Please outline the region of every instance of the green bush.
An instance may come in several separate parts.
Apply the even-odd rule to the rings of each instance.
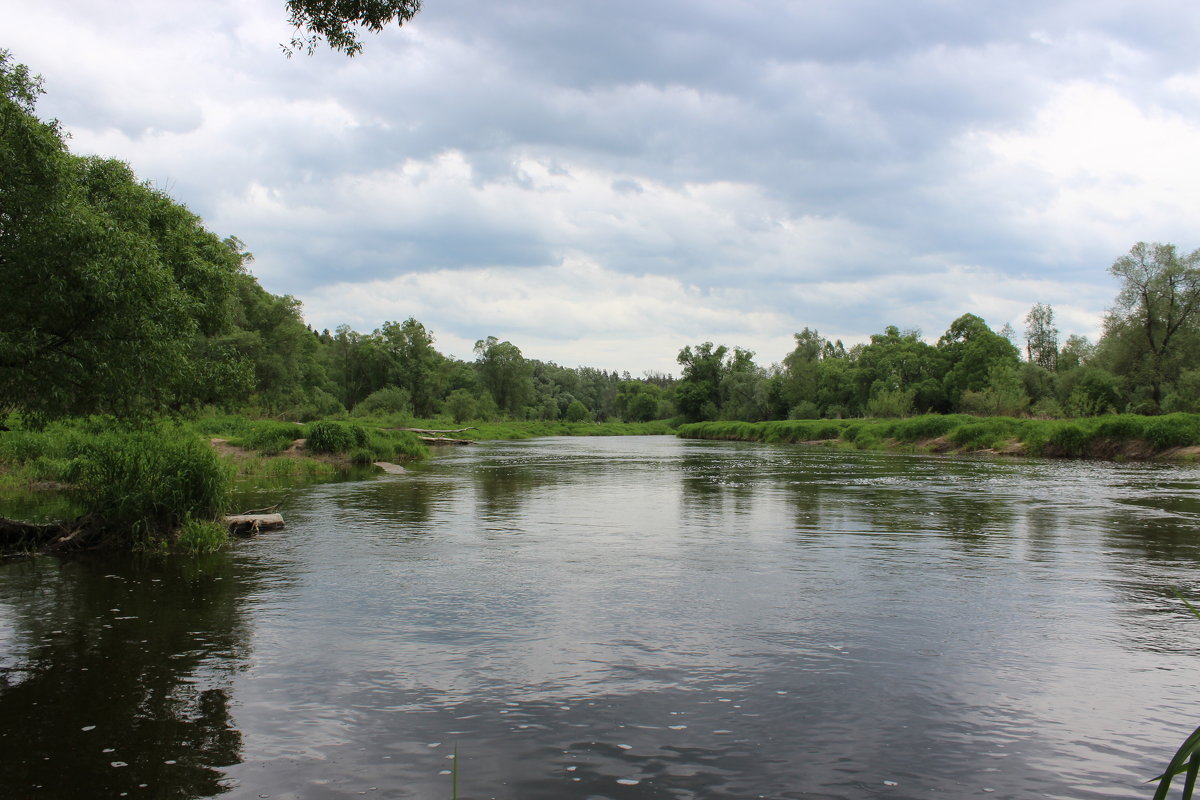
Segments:
[[[271,421],[255,421],[245,435],[230,441],[235,445],[255,450],[264,455],[272,455],[277,454],[289,448],[295,440],[301,438],[304,433],[304,428],[294,423]]]
[[[106,432],[86,443],[70,468],[76,491],[87,513],[98,526],[115,535],[135,542],[177,531],[187,519],[212,520],[226,511],[230,496],[233,470],[207,444],[180,430],[164,427],[156,430]]]
[[[190,553],[201,553],[214,552],[228,543],[230,536],[228,528],[224,525],[217,522],[193,519],[189,517],[183,521],[172,548],[178,551]]]
[[[898,440],[910,442],[936,438],[945,435],[965,421],[962,416],[928,414],[900,421],[893,427],[891,435]]]
[[[1200,444],[1200,415],[1179,413],[1175,413],[1151,419],[1145,424],[1145,439],[1158,449],[1190,446]]]
[[[1057,455],[1077,457],[1082,456],[1085,452],[1092,439],[1092,433],[1083,425],[1077,422],[1065,421],[1060,421],[1052,427],[1046,444]]]
[[[353,408],[352,414],[357,417],[399,414],[405,416],[411,416],[413,412],[410,393],[406,389],[395,386],[380,389],[367,396]]]
[[[324,453],[337,454],[347,452],[353,448],[367,446],[367,434],[361,426],[344,424],[330,421],[318,421],[306,426],[306,447],[310,452],[319,454]]]

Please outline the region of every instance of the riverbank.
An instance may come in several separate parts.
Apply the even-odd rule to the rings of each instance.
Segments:
[[[960,415],[927,415],[903,419],[798,420],[751,423],[741,422],[707,422],[682,425],[676,434],[683,438],[774,443],[796,443],[816,446],[932,453],[982,453],[999,455],[1112,460],[1157,460],[1200,461],[1200,415],[1178,413],[1160,416],[1117,415],[1067,420],[1046,420]]]
[[[399,416],[365,417],[300,423],[222,415],[182,421],[153,420],[130,426],[107,416],[60,420],[40,428],[21,428],[0,432],[0,555],[83,549],[116,549],[200,551],[218,549],[227,541],[215,521],[230,510],[233,483],[273,485],[331,480],[354,469],[380,464],[408,464],[428,458],[438,436],[428,436],[429,431],[459,428],[443,420],[416,420]],[[535,422],[477,422],[452,434],[457,441],[509,440],[553,436],[661,435],[675,432],[668,422],[639,423]]]

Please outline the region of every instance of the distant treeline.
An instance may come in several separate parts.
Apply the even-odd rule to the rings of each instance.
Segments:
[[[1136,245],[1110,269],[1123,283],[1097,344],[1075,335],[1060,341],[1050,306],[1033,305],[1021,339],[1012,329],[995,332],[973,313],[960,316],[933,345],[917,331],[891,326],[850,349],[806,327],[779,364],[760,366],[751,351],[706,342],[681,349],[681,376],[633,375],[526,359],[517,345],[490,336],[477,341],[472,362],[439,354],[432,332],[413,317],[387,322],[373,332],[315,331],[305,324],[296,298],[268,294],[246,268],[253,258],[237,237],[219,238],[185,207],[141,181],[120,161],[71,155],[56,122],[42,121],[33,113],[41,81],[0,51],[0,259],[5,295],[0,307],[0,413],[20,412],[27,420],[93,413],[143,416],[208,407],[302,421],[344,414],[392,414],[465,420],[644,421],[677,417],[686,421],[898,417],[927,413],[1057,417],[1200,410],[1200,251],[1181,256],[1172,245]]]

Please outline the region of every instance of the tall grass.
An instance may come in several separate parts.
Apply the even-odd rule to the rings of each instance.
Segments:
[[[208,444],[177,428],[164,425],[149,430],[111,431],[86,440],[67,473],[89,517],[108,534],[131,544],[144,543],[153,538],[175,535],[187,521],[212,521],[227,510],[232,483],[233,467],[219,458]]]
[[[680,426],[677,434],[684,438],[723,439],[768,442],[800,442],[838,439],[847,446],[863,449],[892,448],[935,440],[943,441],[963,452],[1006,449],[1015,444],[1026,454],[1065,457],[1113,458],[1132,453],[1135,457],[1157,453],[1177,447],[1200,446],[1200,414],[1175,413],[1163,416],[1115,415],[1067,420],[1020,419],[1011,417],[976,417],[968,415],[928,415],[906,419],[802,420],[753,423],[737,422],[706,422]]]

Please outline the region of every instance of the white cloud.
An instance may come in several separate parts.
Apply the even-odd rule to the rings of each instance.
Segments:
[[[1137,6],[1096,0],[1004,5],[992,11],[945,3],[762,4],[738,9],[705,0],[638,5],[430,3],[412,24],[367,39],[367,53],[352,61],[331,52],[285,60],[277,46],[291,36],[281,0],[0,1],[15,57],[48,77],[43,113],[61,118],[77,151],[117,156],[202,215],[217,233],[239,235],[257,255],[256,270],[270,291],[300,295],[320,328],[346,322],[364,330],[413,313],[467,357],[475,337],[500,334],[536,357],[630,369],[670,369],[679,347],[706,339],[750,347],[767,363],[782,357],[799,327],[858,342],[891,323],[936,337],[961,312],[1017,326],[1034,301],[1054,304],[1063,330],[1093,334],[1116,289],[1105,268],[1138,239],[1173,241],[1188,249],[1200,203],[1194,148],[1200,80],[1192,52],[1200,12],[1155,0]]]

